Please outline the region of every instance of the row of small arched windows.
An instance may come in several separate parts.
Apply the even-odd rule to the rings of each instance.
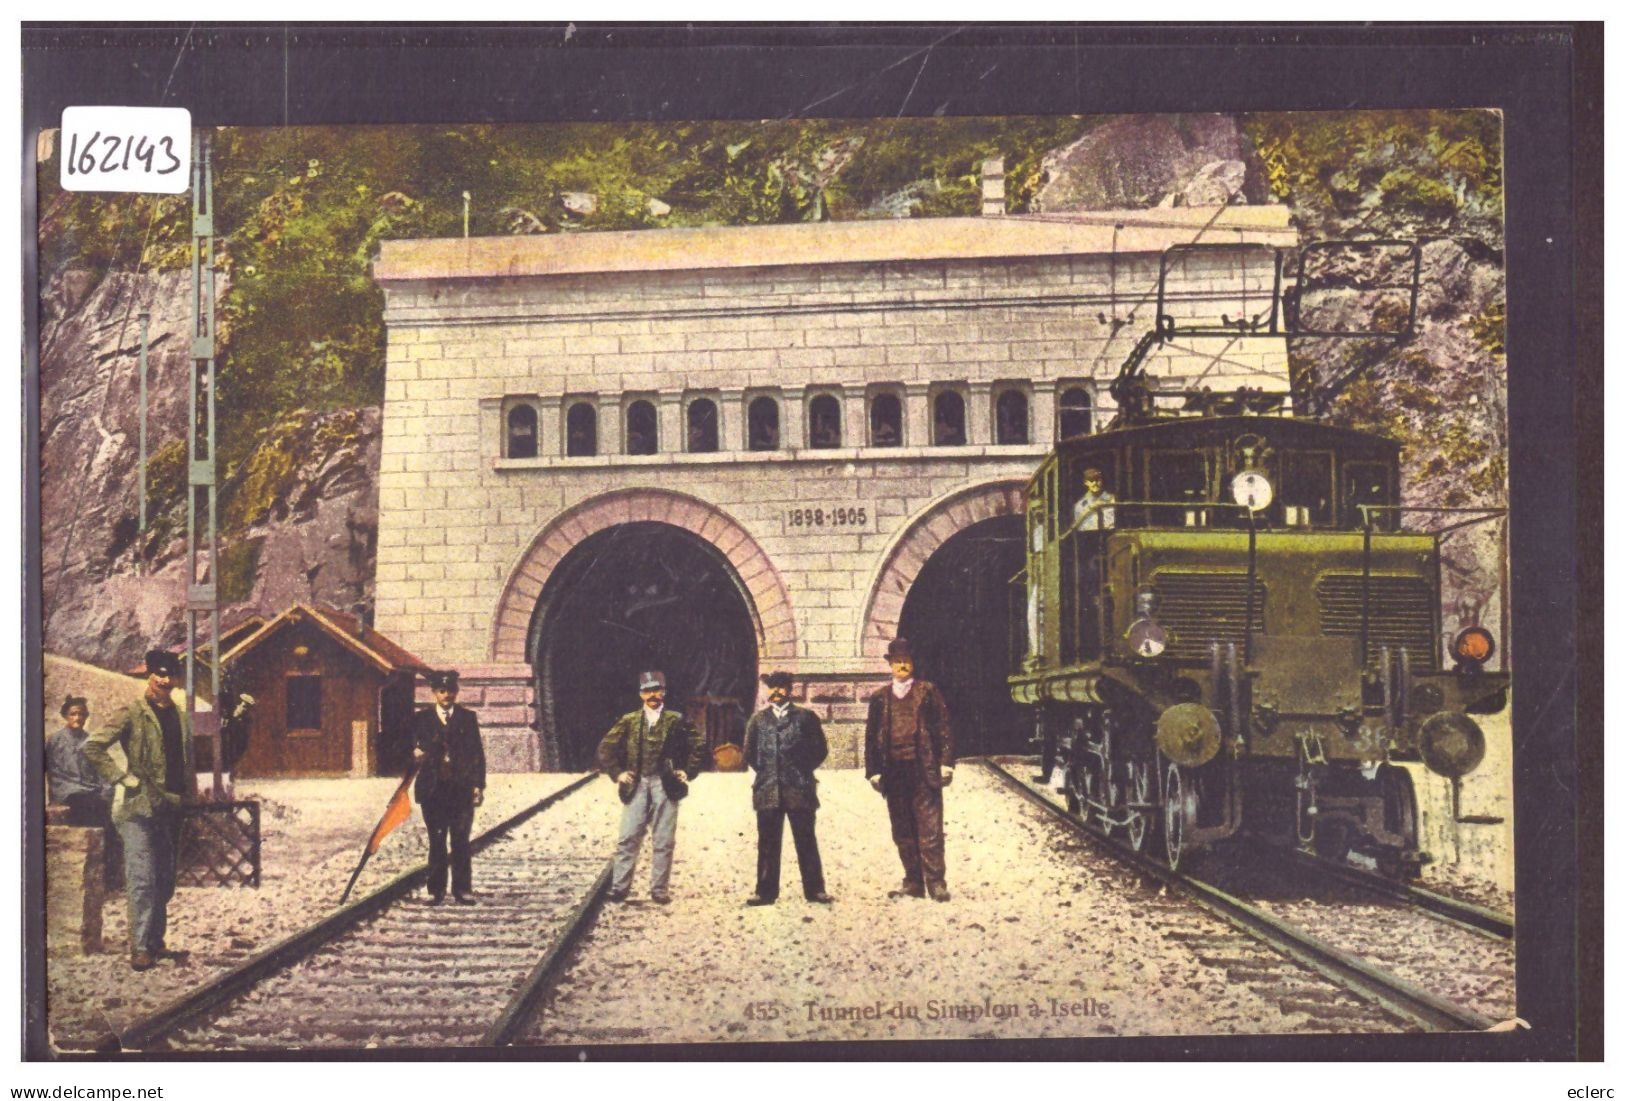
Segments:
[[[968,444],[966,405],[962,392],[942,389],[932,400],[931,446],[952,447]],[[1028,398],[1021,389],[1000,390],[994,402],[993,439],[999,445],[1018,445],[1030,443]],[[895,447],[904,443],[903,401],[892,392],[876,393],[868,403],[867,447]],[[826,393],[813,396],[807,406],[807,446],[813,450],[843,447],[842,403],[834,396]],[[570,404],[565,415],[564,454],[572,458],[599,455],[598,408],[594,401],[582,399]],[[657,409],[652,401],[639,398],[625,408],[624,453],[649,456],[661,452]],[[776,398],[764,394],[751,400],[746,411],[746,444],[749,451],[781,450],[780,405]],[[702,397],[687,402],[685,448],[690,454],[720,451],[719,413],[715,400]],[[539,446],[537,407],[522,401],[511,406],[506,417],[506,458],[536,458]],[[1089,434],[1094,424],[1090,394],[1081,387],[1072,387],[1059,394],[1057,434],[1062,439]]]

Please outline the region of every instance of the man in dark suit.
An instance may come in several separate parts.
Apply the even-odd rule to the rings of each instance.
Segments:
[[[951,783],[955,761],[952,736],[946,705],[934,684],[914,678],[912,653],[906,639],[897,638],[889,646],[886,655],[894,681],[870,697],[865,737],[865,773],[873,787],[885,796],[895,844],[904,867],[904,880],[891,897],[924,897],[927,891],[934,900],[945,903],[950,897],[945,881],[942,789]]]
[[[817,714],[789,702],[792,680],[790,673],[776,670],[763,678],[770,705],[752,716],[745,727],[743,757],[755,774],[752,797],[758,825],[758,867],[756,891],[746,902],[753,907],[775,903],[779,888],[783,831],[786,815],[790,821],[805,899],[820,904],[834,901],[826,891],[815,831],[817,800],[814,770],[828,755],[827,741]]]
[[[435,704],[415,714],[412,721],[413,757],[420,764],[414,791],[429,834],[428,900],[432,906],[443,902],[447,880],[447,842],[449,833],[451,886],[455,903],[473,906],[470,837],[475,807],[482,804],[486,778],[483,746],[475,712],[457,705],[459,678],[457,671],[433,672],[428,677]]]
[[[671,903],[670,884],[679,802],[687,793],[687,781],[704,767],[705,744],[691,723],[680,713],[664,708],[666,684],[663,672],[650,671],[640,674],[637,686],[644,706],[619,718],[601,741],[596,754],[597,767],[617,784],[624,808],[620,821],[608,900],[623,903],[629,895],[631,880],[645,833],[652,832],[652,863],[651,900],[662,905]]]

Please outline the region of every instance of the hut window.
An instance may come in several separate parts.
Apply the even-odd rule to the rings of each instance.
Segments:
[[[570,406],[567,414],[566,435],[566,455],[572,457],[593,456],[597,454],[597,410],[591,402],[579,401]]]
[[[1087,435],[1092,432],[1092,405],[1089,393],[1081,387],[1067,388],[1062,394],[1059,403],[1059,437],[1064,440]]]
[[[933,442],[938,446],[962,446],[966,443],[965,424],[965,404],[961,393],[949,390],[937,394],[934,403],[934,425]]]
[[[320,729],[322,724],[322,678],[318,676],[291,676],[286,679],[286,729],[290,731]]]
[[[752,400],[748,409],[748,446],[750,451],[772,451],[779,449],[779,410],[777,402],[771,397],[763,396]]]
[[[509,411],[507,418],[507,457],[515,459],[530,459],[538,456],[538,420],[535,408],[527,403],[515,404]]]
[[[837,448],[841,446],[841,418],[839,404],[836,398],[828,394],[821,394],[814,397],[809,405],[809,444],[811,448]]]
[[[652,455],[658,451],[658,424],[656,411],[652,403],[643,399],[632,403],[627,411],[626,453],[630,455]]]
[[[687,451],[698,453],[709,453],[718,451],[718,423],[717,408],[714,402],[704,397],[690,401],[687,412]]]
[[[900,446],[902,442],[902,406],[898,397],[891,393],[881,393],[873,397],[870,408],[870,442],[873,447],[887,447]]]
[[[1015,388],[1001,392],[996,400],[995,417],[997,435],[996,443],[1006,445],[1021,445],[1029,442],[1028,418],[1028,403],[1025,394]]]

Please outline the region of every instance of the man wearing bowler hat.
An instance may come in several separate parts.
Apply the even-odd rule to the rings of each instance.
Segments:
[[[428,903],[436,906],[443,901],[447,884],[447,843],[449,834],[451,891],[456,904],[473,905],[470,836],[475,808],[482,804],[486,777],[485,761],[477,717],[472,710],[458,705],[459,676],[456,671],[430,672],[428,679],[435,701],[432,707],[416,712],[412,721],[413,757],[420,764],[414,790],[429,834]]]
[[[163,958],[183,963],[189,953],[172,949],[166,943],[168,901],[173,897],[182,806],[194,800],[196,783],[189,717],[175,706],[171,693],[181,666],[177,655],[155,648],[146,654],[147,685],[142,696],[85,739],[82,755],[95,771],[115,786],[111,817],[122,841],[129,923],[130,966],[143,972]],[[116,744],[121,748],[126,764],[115,763],[109,748]]]
[[[805,899],[820,904],[834,901],[826,891],[815,832],[817,800],[814,770],[825,760],[829,748],[818,715],[789,701],[792,682],[790,673],[776,670],[762,678],[770,705],[752,716],[745,727],[743,757],[755,774],[752,798],[758,825],[758,865],[756,891],[746,902],[753,906],[774,904],[778,896],[784,819],[789,817]]]
[[[670,881],[679,802],[687,793],[687,781],[704,767],[704,744],[692,724],[679,713],[665,708],[666,679],[659,670],[640,673],[637,683],[643,706],[617,720],[602,740],[595,755],[598,769],[616,782],[624,808],[620,821],[609,899],[614,902],[626,901],[645,832],[652,832],[651,900],[663,905],[671,902]]]
[[[870,697],[865,737],[865,773],[873,787],[885,796],[893,837],[904,868],[903,882],[891,897],[923,897],[928,891],[932,899],[945,903],[950,897],[945,881],[942,789],[952,781],[955,761],[949,717],[942,696],[934,684],[914,678],[911,649],[907,640],[899,637],[888,646],[886,657],[892,671],[893,682]]]

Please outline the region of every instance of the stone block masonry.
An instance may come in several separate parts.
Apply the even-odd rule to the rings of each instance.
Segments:
[[[748,605],[760,668],[783,666],[827,692],[833,764],[856,765],[862,753],[857,688],[883,684],[885,651],[916,575],[949,538],[984,519],[1022,512],[1025,480],[1056,440],[1062,410],[1086,405],[1098,430],[1114,412],[1107,387],[1131,347],[1153,323],[1158,257],[1167,246],[1195,241],[1295,245],[1284,207],[1101,212],[1071,221],[1001,217],[385,242],[374,274],[385,292],[388,353],[380,487],[377,627],[434,665],[461,668],[466,702],[481,708],[491,768],[547,768],[558,758],[532,666],[533,616],[557,568],[582,541],[621,524],[651,521],[689,532],[723,557]],[[1288,388],[1284,342],[1263,337],[1213,341],[1191,336],[1161,346],[1146,370],[1175,384]],[[1182,255],[1163,307],[1183,325],[1252,314],[1269,294],[1255,267],[1226,253]]]

